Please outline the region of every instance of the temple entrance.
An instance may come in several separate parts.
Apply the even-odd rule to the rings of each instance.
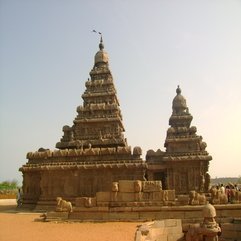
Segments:
[[[157,172],[153,173],[153,179],[156,180],[161,180],[162,184],[162,188],[163,190],[167,189],[166,180],[166,173],[164,172]]]

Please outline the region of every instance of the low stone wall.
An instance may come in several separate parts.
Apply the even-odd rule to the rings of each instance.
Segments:
[[[222,233],[221,237],[227,241],[231,241],[235,240],[237,241],[241,241],[241,218],[235,218],[237,219],[232,219],[234,220],[230,223],[224,223],[221,225]]]
[[[92,207],[88,208],[82,207],[75,207],[72,213],[69,214],[69,219],[78,221],[145,221],[165,219],[182,219],[183,224],[194,223],[200,223],[202,220],[202,210],[203,206],[178,206],[174,207],[166,206],[144,206],[142,207]],[[216,221],[219,223],[231,223],[234,218],[241,218],[241,204],[229,204],[227,205],[215,205],[217,213]]]
[[[186,206],[172,206],[174,207],[166,206],[147,206],[141,207],[137,206],[129,207],[88,207],[90,208],[82,207],[74,207],[72,212],[58,212],[54,211],[46,213],[45,220],[48,221],[103,221],[103,222],[108,221],[150,221],[143,226],[140,226],[139,232],[136,233],[136,241],[144,241],[143,234],[145,239],[149,236],[153,236],[163,234],[161,240],[172,240],[170,241],[182,240],[183,234],[185,234],[191,226],[202,223],[203,221],[203,205],[199,206]],[[234,240],[241,241],[241,204],[230,204],[226,205],[214,205],[216,212],[216,222],[220,225],[222,232],[221,236],[222,240],[229,241]],[[178,219],[178,222],[174,221]],[[158,220],[154,222],[153,220]]]

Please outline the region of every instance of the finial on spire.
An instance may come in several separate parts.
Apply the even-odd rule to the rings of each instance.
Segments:
[[[99,49],[102,50],[104,49],[103,38],[102,39],[102,33],[95,30],[92,30],[92,32],[99,34],[101,37],[100,38]]]
[[[181,88],[179,86],[179,84],[176,90],[176,93],[179,94],[181,94]]]

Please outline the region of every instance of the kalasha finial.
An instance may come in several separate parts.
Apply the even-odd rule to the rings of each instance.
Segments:
[[[179,86],[179,84],[176,90],[176,93],[179,94],[181,94],[181,88]]]
[[[102,37],[102,33],[95,30],[92,30],[92,32],[99,34],[101,36],[99,45],[99,49],[102,50],[104,49],[103,38]]]

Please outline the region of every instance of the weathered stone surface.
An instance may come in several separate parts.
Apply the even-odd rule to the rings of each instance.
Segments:
[[[57,203],[56,208],[56,212],[72,212],[73,210],[71,202],[64,200],[60,197],[57,197],[56,199]]]
[[[221,229],[215,220],[216,214],[216,212],[215,207],[208,203],[204,206],[202,210],[203,222],[198,226],[191,225],[188,229],[186,235],[185,234],[186,241],[198,240],[217,241],[218,237],[221,233]]]
[[[89,208],[91,207],[95,207],[97,203],[96,198],[95,196],[95,198],[89,197],[79,197],[81,198],[77,198],[76,197],[75,202],[76,207],[85,207]]]
[[[97,191],[96,196],[97,203],[100,202],[110,202],[111,200],[111,192],[98,192]]]
[[[174,241],[183,240],[184,235],[182,231],[182,229],[181,220],[174,219],[168,220],[159,220],[152,222],[148,222],[141,225],[138,228],[135,235],[135,241],[160,241],[164,240],[169,241],[169,240]]]
[[[162,190],[162,182],[160,181],[143,181],[142,184],[143,188],[143,192],[157,192],[161,190]]]
[[[69,217],[69,212],[55,212],[51,211],[53,212],[48,212],[46,216],[46,220],[49,221],[58,221],[67,220]]]
[[[134,181],[132,180],[119,180],[119,192],[127,193],[128,192],[132,193],[136,191],[135,190]]]

